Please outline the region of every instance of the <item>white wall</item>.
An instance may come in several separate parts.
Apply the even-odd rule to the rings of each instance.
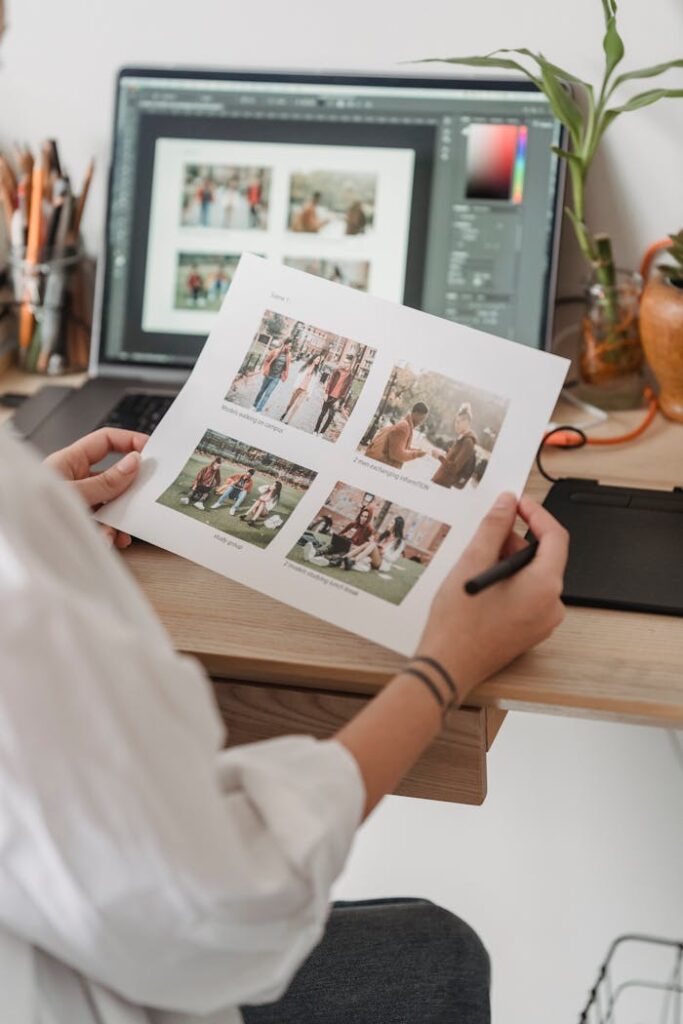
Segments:
[[[508,718],[490,758],[490,796],[481,810],[395,799],[386,802],[364,829],[338,891],[345,897],[396,894],[426,895],[468,918],[481,932],[494,957],[494,1019],[502,1024],[544,1024],[574,1021],[608,942],[620,931],[637,929],[683,935],[683,773],[666,732],[519,714]],[[68,167],[77,179],[93,153],[100,165],[84,229],[93,250],[99,239],[115,68],[133,62],[391,69],[398,60],[450,52],[480,52],[499,45],[529,45],[587,77],[599,69],[600,0],[476,0],[423,0],[413,4],[391,0],[347,0],[333,5],[307,0],[260,0],[252,5],[226,0],[50,0],[9,0],[9,27],[0,68],[0,145],[17,138],[35,143],[49,134],[59,138]],[[681,162],[683,102],[669,101],[616,123],[592,182],[590,209],[595,226],[613,232],[621,264],[635,266],[645,242],[680,227],[683,221]],[[683,6],[679,0],[622,0],[623,26],[632,64],[648,64],[682,54]],[[562,290],[575,292],[581,270],[571,245],[565,247]]]
[[[484,52],[497,46],[525,45],[543,52],[587,78],[597,73],[600,63],[601,0],[476,0],[419,0],[418,4],[393,0],[349,0],[331,5],[315,0],[258,0],[253,4],[235,0],[50,0],[7,0],[9,29],[2,51],[0,74],[0,145],[17,138],[35,143],[48,135],[60,138],[65,160],[77,180],[92,153],[99,160],[99,173],[84,226],[88,243],[94,249],[99,238],[115,69],[125,63],[192,64],[247,66],[391,69],[397,62],[427,56]],[[637,266],[644,243],[682,226],[683,189],[680,166],[683,131],[683,101],[668,101],[616,122],[595,171],[589,207],[595,226],[613,233],[620,264]],[[679,55],[683,50],[683,4],[678,0],[621,0],[623,29],[631,66],[646,65]],[[575,291],[581,270],[572,244],[565,246],[561,285],[565,293]],[[681,86],[683,72],[670,76]]]
[[[518,713],[508,715],[489,756],[489,794],[482,808],[473,808],[395,797],[387,798],[362,829],[347,868],[337,888],[337,898],[356,899],[401,895],[428,898],[463,917],[478,931],[490,953],[493,969],[492,1002],[494,1024],[575,1024],[610,943],[620,934],[638,932],[681,940],[683,934],[683,737],[655,729]],[[663,982],[673,963],[658,956],[649,961],[645,948],[637,947],[616,972],[617,982],[647,976]],[[616,1015],[616,1021],[659,1021],[660,1002],[655,1013]]]

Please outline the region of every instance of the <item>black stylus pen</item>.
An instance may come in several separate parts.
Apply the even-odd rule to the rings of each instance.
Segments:
[[[466,582],[464,588],[468,594],[475,595],[497,582],[511,577],[531,562],[535,556],[538,548],[538,541],[534,538],[527,546],[509,556]]]

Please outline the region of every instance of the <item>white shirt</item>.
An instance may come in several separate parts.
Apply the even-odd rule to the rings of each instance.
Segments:
[[[363,809],[363,784],[354,758],[337,742],[294,736],[223,751],[224,731],[207,679],[197,663],[175,654],[161,625],[66,483],[57,480],[18,444],[0,432],[0,1018],[3,1024],[174,1024],[202,1018],[203,1024],[240,1021],[238,1005],[276,1000],[323,933],[331,885],[342,868]]]

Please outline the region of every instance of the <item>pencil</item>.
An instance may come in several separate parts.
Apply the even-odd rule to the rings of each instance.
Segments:
[[[17,181],[11,166],[6,158],[0,154],[0,182],[4,182],[4,183],[10,194],[14,198],[17,186]]]
[[[463,589],[470,595],[476,595],[495,583],[510,578],[527,565],[534,559],[538,548],[538,541],[533,538],[527,546],[514,553],[466,582]]]
[[[29,266],[37,264],[40,252],[43,216],[42,209],[43,188],[45,176],[43,165],[39,163],[34,167],[32,176],[30,209],[25,264],[26,262],[25,276],[30,274]],[[21,309],[19,338],[21,350],[26,350],[30,346],[34,325],[34,318],[31,307],[32,296],[25,280],[24,299]]]
[[[88,165],[82,189],[77,201],[72,230],[73,244],[77,244],[80,227],[87,198],[94,171],[94,162],[92,159]]]
[[[3,207],[8,230],[8,238],[11,233],[12,227],[12,220],[14,212],[14,204],[9,191],[4,181],[0,181],[0,201]]]

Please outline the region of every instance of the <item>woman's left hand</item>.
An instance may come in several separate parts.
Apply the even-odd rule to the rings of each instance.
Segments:
[[[91,510],[95,510],[125,492],[137,477],[140,463],[140,454],[148,440],[148,434],[113,428],[101,428],[68,446],[48,456],[45,462],[60,475],[72,484]],[[132,537],[109,526],[101,526],[102,531],[116,547],[123,549],[130,545]],[[120,453],[123,457],[116,463],[100,473],[93,473],[91,469],[111,453]]]

